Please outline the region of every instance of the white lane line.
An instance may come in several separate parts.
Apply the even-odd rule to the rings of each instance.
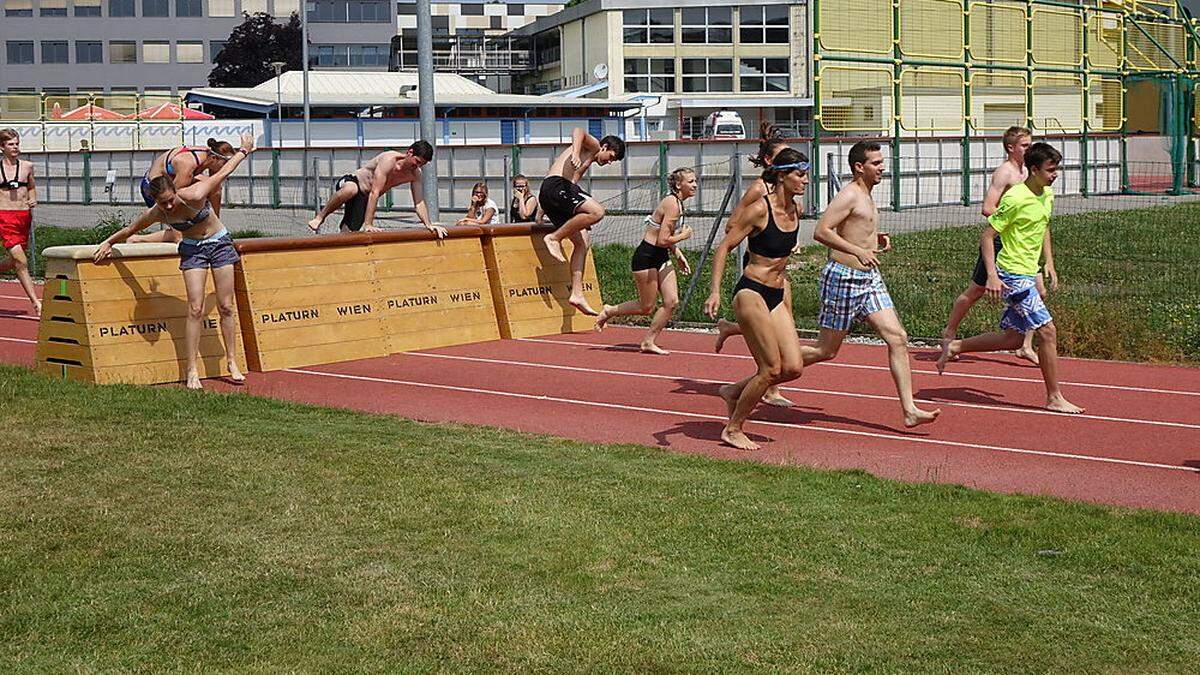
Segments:
[[[37,341],[35,340],[16,338],[10,337],[0,336],[0,341],[6,341],[20,343],[36,344]]]
[[[408,352],[406,356],[468,361],[489,364],[498,364],[579,372],[677,381],[682,380],[707,384],[725,384],[729,381],[698,378],[683,375],[667,375],[571,366],[499,359],[461,356],[422,352]],[[923,398],[917,400],[941,406],[950,406],[1022,414],[1048,415],[1060,418],[1085,419],[1119,423],[1139,424],[1200,430],[1200,424],[1115,417],[1089,414],[1071,415],[1040,409],[946,401]],[[823,395],[829,395],[897,402],[899,398],[892,396],[856,393],[833,390],[789,387],[783,387],[784,391]]]
[[[904,442],[917,445],[926,444],[1025,455],[1038,456],[1196,473],[1198,469],[1190,467],[1106,457],[978,444],[844,429],[839,429],[760,420],[754,419],[754,424],[804,431],[834,434]],[[407,386],[539,401],[545,401],[583,406],[654,414],[691,419],[701,419],[725,422],[725,417],[715,415],[567,398],[420,382],[301,369],[284,369],[284,372],[321,377]]]
[[[1175,390],[1093,383],[1061,381],[1063,385],[1124,391],[1187,396],[1200,396],[1200,391]],[[620,351],[638,352],[638,348],[610,344],[536,338],[515,338],[520,341],[575,346],[595,347]],[[1005,376],[962,373],[949,370],[943,374],[947,377],[955,377],[1042,384],[1043,380],[1039,378],[1024,378]],[[752,360],[750,356],[744,355],[670,349],[671,354]],[[845,368],[887,371],[888,367],[869,365],[844,363],[833,360],[814,365],[822,367],[828,366]],[[920,374],[939,375],[935,370],[926,370],[914,368],[911,372]]]
[[[4,299],[23,300],[28,302],[28,298],[25,296],[20,296],[0,295],[0,298]]]

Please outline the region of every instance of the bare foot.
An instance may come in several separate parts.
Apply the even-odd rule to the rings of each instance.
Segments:
[[[241,372],[236,363],[231,360],[228,364],[229,378],[234,384],[241,384],[245,383],[246,379],[245,375]]]
[[[753,451],[760,449],[760,446],[749,439],[740,429],[732,430],[727,427],[722,431],[721,437],[722,441],[740,450]]]
[[[720,353],[723,347],[724,342],[731,336],[737,332],[740,327],[735,323],[723,319],[719,319],[717,324],[718,334],[714,349],[714,353]]]
[[[584,314],[590,316],[599,316],[599,313],[590,307],[585,297],[572,295],[568,300],[569,304]]]
[[[199,390],[203,388],[199,377],[197,373],[193,372],[187,375],[186,388],[192,390]]]
[[[772,406],[788,408],[794,406],[793,402],[782,395],[778,387],[772,386],[765,391],[761,401]]]
[[[949,360],[958,356],[954,351],[953,345],[954,341],[943,341],[941,352],[936,365],[939,375],[943,373]]]
[[[1022,347],[1014,352],[1014,355],[1020,358],[1030,362],[1035,365],[1040,365],[1039,357],[1036,351]]]
[[[906,428],[911,428],[925,424],[932,423],[940,415],[941,409],[936,409],[931,412],[922,410],[915,407],[912,411],[906,411],[904,414],[904,423]]]
[[[550,255],[558,261],[563,263],[567,262],[561,243],[561,242],[555,239],[552,233],[544,236],[543,240]]]
[[[323,223],[323,219],[318,216],[310,220],[307,224],[309,228],[313,234],[318,234],[321,227]]]
[[[1060,396],[1048,398],[1046,407],[1048,410],[1070,414],[1079,414],[1085,412],[1085,408],[1077,406],[1069,402],[1064,397]]]
[[[609,305],[603,305],[602,311],[597,315],[597,319],[594,328],[595,332],[602,332],[606,326],[607,322],[609,319],[609,312],[613,307]]]
[[[735,411],[739,396],[739,392],[736,391],[733,384],[729,384],[719,387],[719,396],[725,401],[727,408],[727,416],[731,418]]]
[[[658,346],[651,340],[646,340],[641,343],[640,348],[640,352],[661,355],[669,355],[669,351],[665,350]]]

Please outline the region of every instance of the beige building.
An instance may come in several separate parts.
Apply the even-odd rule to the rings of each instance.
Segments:
[[[798,135],[811,130],[811,41],[808,4],[762,0],[589,0],[513,31],[510,35],[529,38],[536,70],[514,81],[514,90],[529,93],[631,99],[645,104],[641,114],[629,124],[630,137],[691,138],[701,135],[704,118],[719,109],[739,112],[749,137],[756,136],[761,120],[777,124]]]

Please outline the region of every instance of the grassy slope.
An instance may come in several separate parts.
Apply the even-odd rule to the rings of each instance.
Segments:
[[[80,386],[0,366],[0,528],[0,663],[4,670],[225,669],[250,670],[508,670],[741,671],[757,668],[834,670],[1175,671],[1193,669],[1200,656],[1195,627],[1200,618],[1200,522],[1195,518],[883,481],[861,474],[721,462],[630,446],[595,446],[489,429],[432,425],[230,395],[194,395],[175,389]]]

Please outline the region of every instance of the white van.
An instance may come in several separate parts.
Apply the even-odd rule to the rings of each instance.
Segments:
[[[734,111],[720,110],[711,114],[706,118],[702,134],[702,138],[723,139],[746,139],[746,134],[744,124],[739,114]]]

